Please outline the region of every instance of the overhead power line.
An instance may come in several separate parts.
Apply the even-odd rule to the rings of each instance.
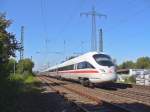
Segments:
[[[148,11],[145,9],[150,8],[149,4],[148,6],[145,7],[133,13],[131,13],[127,16],[129,17],[125,17],[119,20],[118,21],[119,24],[116,24],[112,25],[111,29],[109,30],[112,31],[118,28],[122,25],[133,20],[133,16],[135,19],[135,17],[140,15],[141,14],[145,11]],[[136,0],[133,2],[130,3],[134,3],[134,7],[135,6],[135,2]],[[146,1],[147,0],[145,0],[145,1]]]
[[[48,36],[47,26],[46,15],[46,0],[41,0],[41,12],[42,22],[44,34],[43,37],[44,35],[44,43],[47,51],[48,47],[48,41],[49,43]]]
[[[77,17],[78,13],[78,11],[76,14],[71,12],[77,12],[76,11],[78,10],[76,9],[81,9],[83,6],[83,2],[84,4],[83,0],[81,0],[80,5],[79,3],[78,7],[75,8],[70,12],[72,13],[68,15],[68,18],[64,24],[60,29],[58,32],[60,32],[57,34],[61,35],[70,28],[69,27],[69,26],[72,22],[76,15]],[[59,36],[58,35],[58,37],[59,37]]]

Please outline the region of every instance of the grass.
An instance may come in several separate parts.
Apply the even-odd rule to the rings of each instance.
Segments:
[[[131,76],[126,79],[125,80],[126,83],[131,84],[135,84],[136,82],[135,78],[132,76]]]
[[[30,75],[24,75],[24,76],[19,74],[13,75],[13,74],[11,75],[7,78],[0,78],[0,112],[16,112],[17,110],[16,105],[17,103],[17,99],[20,94],[25,93],[39,92],[41,90],[37,88],[36,85],[38,82],[34,76],[29,74]]]
[[[125,76],[124,81],[117,81],[120,83],[133,84],[137,83],[136,82],[136,80],[134,76],[128,76],[130,77],[126,77]]]

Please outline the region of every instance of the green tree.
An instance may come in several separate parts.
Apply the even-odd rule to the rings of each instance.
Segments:
[[[8,63],[10,57],[12,57],[10,56],[15,57],[15,51],[19,49],[19,47],[18,42],[17,42],[15,37],[14,34],[11,33],[7,31],[7,28],[10,26],[11,22],[10,20],[7,20],[5,14],[0,13],[0,76],[4,76],[3,75],[7,76],[8,74],[6,66],[7,62]]]
[[[130,61],[125,61],[127,62],[124,62],[120,65],[117,67],[120,69],[124,69],[135,68],[136,66],[134,62]]]
[[[14,71],[14,67],[15,65],[15,69],[16,71],[16,67],[17,63],[15,59],[9,59],[8,63],[5,65],[8,73],[13,73]]]
[[[140,69],[148,69],[149,68],[150,70],[150,57],[141,57],[139,58],[138,58],[136,63],[136,67]]]
[[[22,59],[24,60],[20,60],[17,65],[17,72],[22,74],[23,73],[28,73],[32,74],[32,70],[34,66],[34,63],[29,59]]]

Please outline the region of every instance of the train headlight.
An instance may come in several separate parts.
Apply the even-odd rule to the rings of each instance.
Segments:
[[[105,73],[105,70],[104,69],[100,69],[101,72],[104,73]]]

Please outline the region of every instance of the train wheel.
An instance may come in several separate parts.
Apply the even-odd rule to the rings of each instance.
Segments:
[[[58,80],[62,80],[62,77],[60,76],[58,76]]]
[[[79,82],[84,86],[89,86],[89,79],[85,78],[79,78]]]
[[[89,81],[89,86],[90,88],[94,88],[94,84],[90,82]]]

